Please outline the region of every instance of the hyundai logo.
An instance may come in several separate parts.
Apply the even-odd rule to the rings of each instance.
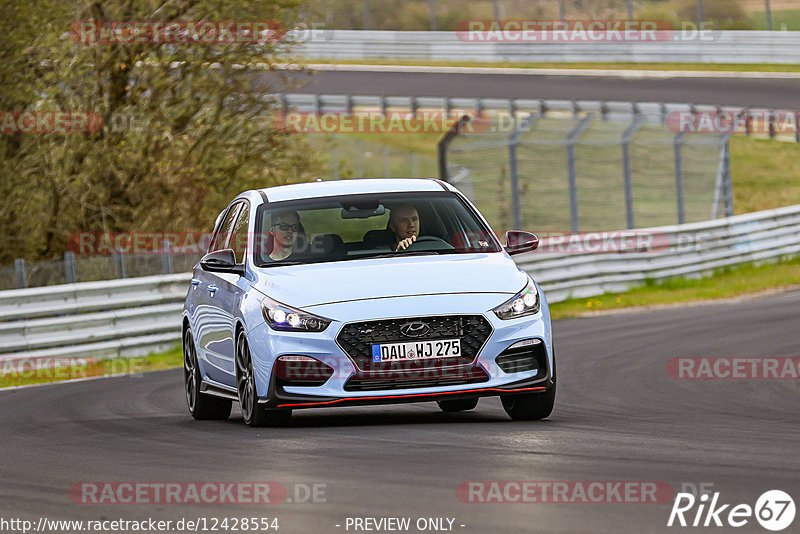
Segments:
[[[431,331],[430,326],[426,323],[419,321],[414,321],[401,325],[399,329],[401,334],[407,337],[418,338],[426,335]]]

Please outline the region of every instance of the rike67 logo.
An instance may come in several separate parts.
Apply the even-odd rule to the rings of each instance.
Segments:
[[[737,528],[750,524],[753,517],[764,528],[771,531],[782,531],[791,525],[795,517],[796,510],[794,501],[788,494],[780,490],[770,490],[760,496],[753,507],[747,504],[734,505],[720,503],[720,492],[715,492],[710,497],[707,493],[696,497],[691,493],[677,493],[668,521],[667,526],[690,526],[694,527],[725,526]]]

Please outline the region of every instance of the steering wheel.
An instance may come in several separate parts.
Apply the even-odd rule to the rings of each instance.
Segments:
[[[418,236],[416,240],[404,250],[401,250],[397,252],[412,251],[423,251],[430,250],[432,251],[445,249],[450,250],[454,249],[454,247],[444,240],[435,236]]]

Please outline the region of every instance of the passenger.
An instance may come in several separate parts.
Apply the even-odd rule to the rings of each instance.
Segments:
[[[402,205],[391,209],[388,227],[394,233],[396,246],[395,251],[399,251],[407,249],[411,244],[415,242],[418,236],[420,224],[419,214],[415,207],[411,205]]]
[[[271,214],[271,223],[267,238],[267,249],[269,252],[269,259],[276,261],[284,260],[293,253],[296,238],[303,228],[298,215],[296,211],[285,211],[283,212],[276,212]]]

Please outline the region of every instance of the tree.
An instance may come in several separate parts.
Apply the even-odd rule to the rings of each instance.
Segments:
[[[71,234],[91,231],[160,232],[204,230],[232,197],[241,190],[311,179],[316,160],[302,137],[288,136],[275,129],[271,118],[278,109],[264,71],[276,74],[276,63],[288,61],[290,48],[279,31],[260,35],[267,38],[251,39],[243,32],[231,42],[221,36],[213,42],[195,42],[185,23],[173,39],[155,38],[157,30],[142,34],[144,42],[120,43],[127,26],[106,21],[138,21],[144,23],[186,21],[266,21],[292,27],[297,0],[242,0],[221,2],[210,0],[97,0],[92,3],[34,0],[24,3],[4,0],[0,47],[0,108],[9,127],[10,113],[33,111],[88,112],[89,124],[78,133],[22,133],[8,127],[0,137],[0,194],[5,199],[0,205],[0,263],[8,263],[13,257],[48,258],[62,253]],[[177,34],[187,42],[172,42]]]

